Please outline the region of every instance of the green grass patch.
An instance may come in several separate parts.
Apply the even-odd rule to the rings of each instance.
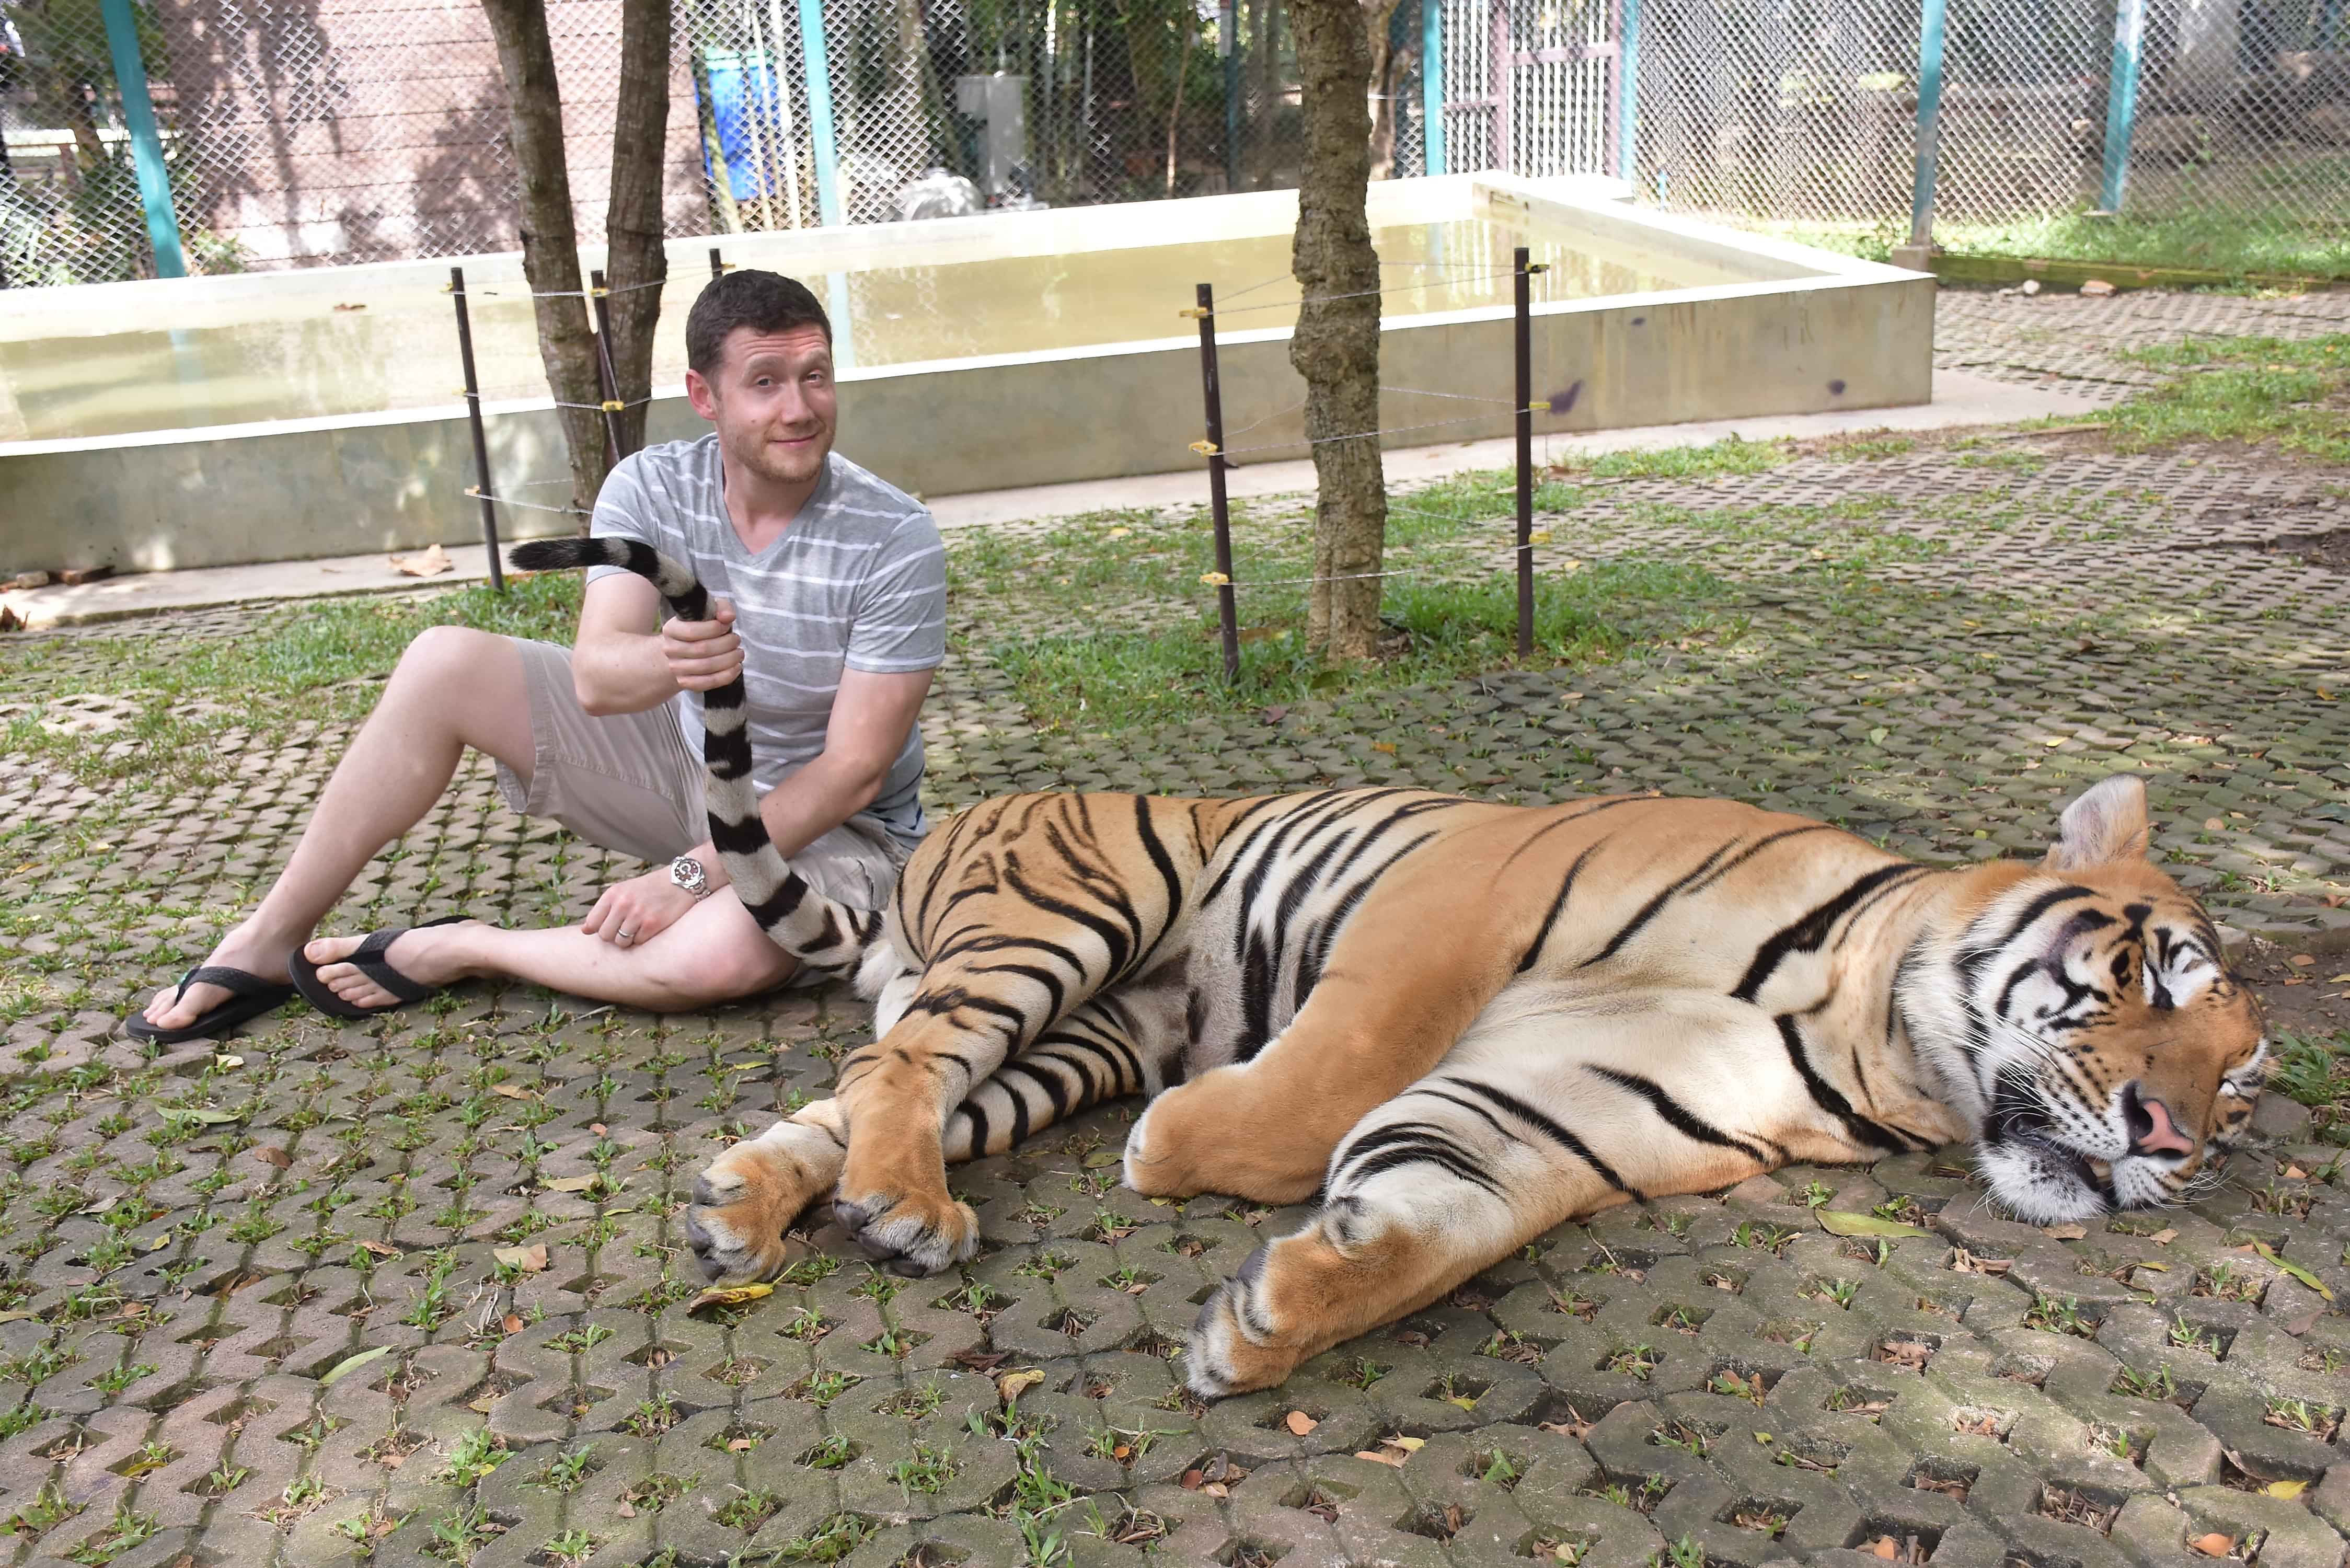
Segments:
[[[2260,213],[2094,218],[2083,211],[1981,225],[1939,222],[1934,231],[1935,243],[1949,254],[2106,263],[2120,266],[2184,268],[2222,273],[2238,277],[2264,275],[2350,278],[2350,225],[2315,223],[2282,208]],[[1889,218],[1860,224],[1756,224],[1760,233],[1879,263],[1889,261],[1893,247],[1907,243],[1907,223]]]
[[[0,642],[0,701],[30,700],[36,709],[0,727],[0,753],[63,763],[87,782],[143,774],[179,784],[210,783],[223,766],[209,752],[205,738],[232,724],[267,735],[282,735],[302,721],[349,722],[365,716],[408,642],[429,626],[455,625],[568,644],[575,634],[583,580],[576,572],[516,578],[502,597],[482,583],[438,594],[358,597],[286,605],[265,613],[259,634],[243,637],[101,634]],[[42,728],[38,703],[87,692],[130,700],[140,706],[124,729],[95,735],[54,734]],[[234,717],[203,716],[198,702],[232,709]]]
[[[2096,419],[2110,425],[2113,443],[2123,451],[2164,450],[2187,441],[2237,441],[2271,445],[2324,462],[2350,464],[2350,335],[2332,335],[2297,341],[2272,338],[2199,339],[2176,345],[2126,351],[2126,358],[2181,373],[2158,389],[2135,396]]]
[[[1248,597],[1237,682],[1225,682],[1213,605],[1164,629],[1060,634],[997,643],[987,650],[992,662],[1012,677],[1018,700],[1039,729],[1105,732],[1190,719],[1208,711],[1229,711],[1452,680],[1521,664],[1515,656],[1516,590],[1513,576],[1496,575],[1472,582],[1388,581],[1382,611],[1399,651],[1373,662],[1343,668],[1327,665],[1305,647],[1303,593],[1273,589]],[[1725,584],[1700,568],[1656,561],[1626,560],[1543,577],[1536,585],[1533,667],[1608,662],[1643,641],[1685,636],[1714,621],[1713,607],[1730,595]]]

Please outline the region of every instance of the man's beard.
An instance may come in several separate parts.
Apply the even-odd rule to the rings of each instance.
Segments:
[[[730,452],[738,462],[752,474],[767,483],[787,485],[806,484],[821,472],[829,449],[829,441],[816,441],[795,450],[789,457],[769,443],[764,431],[730,443]]]

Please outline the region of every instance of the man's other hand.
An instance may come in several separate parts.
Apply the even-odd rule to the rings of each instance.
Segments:
[[[673,885],[665,867],[608,887],[583,923],[582,930],[627,950],[640,947],[683,916],[697,901],[694,896]]]
[[[708,691],[724,684],[739,676],[743,662],[739,639],[732,629],[736,617],[733,606],[713,599],[713,619],[697,622],[671,619],[663,624],[660,634],[663,655],[680,690]]]

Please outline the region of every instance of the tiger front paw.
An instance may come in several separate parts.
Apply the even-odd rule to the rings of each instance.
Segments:
[[[712,1283],[733,1285],[764,1281],[782,1272],[787,1258],[785,1233],[815,1194],[802,1191],[796,1170],[759,1142],[746,1141],[726,1149],[697,1178],[684,1223],[685,1235],[702,1272]]]
[[[979,1226],[972,1208],[941,1191],[838,1197],[834,1205],[834,1216],[868,1256],[899,1274],[912,1276],[933,1275],[975,1254]]]

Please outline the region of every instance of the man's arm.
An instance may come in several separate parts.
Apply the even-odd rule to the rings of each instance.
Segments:
[[[723,602],[714,604],[712,622],[659,621],[663,604],[655,586],[634,574],[618,573],[598,578],[586,588],[573,658],[575,692],[584,710],[591,715],[608,716],[645,711],[673,697],[680,690],[709,690],[735,677],[743,665],[739,641],[732,630],[735,612]]]
[[[761,816],[778,851],[788,857],[861,810],[875,799],[907,740],[932,679],[932,670],[881,674],[844,668],[831,711],[823,753],[785,779],[761,801]],[[712,886],[725,885],[730,879],[707,842],[690,853],[709,869]]]

